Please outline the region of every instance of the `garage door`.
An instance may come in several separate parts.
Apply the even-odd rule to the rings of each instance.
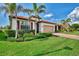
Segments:
[[[54,27],[52,26],[44,25],[43,28],[43,32],[53,32]]]

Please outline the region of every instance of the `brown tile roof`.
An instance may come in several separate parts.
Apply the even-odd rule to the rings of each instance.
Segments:
[[[28,17],[22,16],[17,16],[17,19],[26,20],[28,20]],[[30,16],[31,21],[36,21],[32,19],[31,20],[32,17],[35,18],[41,19],[41,18],[36,16],[31,16],[31,18]],[[12,18],[16,18],[16,16],[12,16]],[[9,17],[10,17],[10,16],[9,15]]]
[[[40,20],[42,21],[38,21],[38,23],[47,23],[51,24],[55,24],[57,23],[53,23],[45,20]]]
[[[28,17],[22,16],[17,16],[18,19],[28,19]],[[29,17],[31,18],[32,17],[42,19],[40,17],[34,16]],[[14,18],[16,18],[16,16],[11,16]]]
[[[55,24],[57,23],[53,23],[46,20],[41,20],[37,22],[40,23],[46,23]],[[18,19],[24,20],[28,20],[28,17],[21,16],[17,16]],[[12,16],[12,18],[16,18],[16,16]],[[38,17],[35,16],[30,16],[36,18]],[[34,20],[30,19],[32,20],[30,21],[36,21]]]
[[[30,16],[36,18],[41,19],[41,17],[37,16]]]
[[[21,19],[28,20],[28,17],[21,16],[17,16],[17,19]],[[16,18],[16,16],[12,16],[12,18]]]
[[[17,19],[24,20],[28,20],[28,17],[22,16],[17,16]],[[12,18],[16,18],[16,16],[12,16]],[[30,21],[34,21],[36,20],[30,19]],[[9,17],[10,17],[10,16],[9,15]]]

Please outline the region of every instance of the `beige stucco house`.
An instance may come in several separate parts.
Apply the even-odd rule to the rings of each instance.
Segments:
[[[22,30],[22,29],[29,30],[34,30],[38,32],[44,33],[49,32],[55,32],[56,29],[57,31],[57,27],[55,23],[50,22],[43,20],[38,20],[38,18],[34,16],[30,17],[30,20],[28,17],[20,16],[16,16],[18,17],[13,16],[12,19],[12,30],[17,30],[15,29]],[[16,19],[17,17],[17,21]]]

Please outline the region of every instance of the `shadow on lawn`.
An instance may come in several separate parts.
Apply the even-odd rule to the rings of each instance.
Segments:
[[[62,49],[60,49],[53,51],[48,52],[35,55],[36,56],[40,56],[45,55],[51,53],[60,51],[65,49],[66,50],[72,50],[74,49],[68,46],[63,47]]]
[[[23,39],[19,40],[21,39],[16,40],[16,42],[19,42],[30,41],[36,40],[43,41],[48,39],[48,37],[44,37],[46,38],[38,38],[32,39],[34,38],[30,39],[27,40]]]

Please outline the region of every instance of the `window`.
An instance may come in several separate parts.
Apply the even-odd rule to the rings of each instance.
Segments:
[[[30,26],[29,28],[28,21],[22,21],[21,24],[21,29],[25,30],[29,30]]]

